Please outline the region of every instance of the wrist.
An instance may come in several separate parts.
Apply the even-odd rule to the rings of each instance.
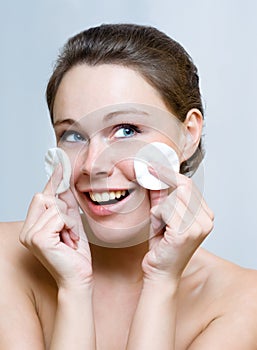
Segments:
[[[83,291],[90,291],[93,287],[94,280],[93,276],[89,276],[89,277],[81,279],[76,278],[76,277],[61,279],[58,281],[57,279],[57,284],[58,290],[75,291],[73,292],[78,291],[76,292]]]
[[[161,292],[166,293],[171,295],[175,295],[178,289],[180,281],[180,279],[170,278],[166,276],[161,275],[159,276],[154,276],[148,277],[150,276],[145,276],[143,280],[143,289],[145,292],[149,291],[152,293],[157,292],[157,293]]]
[[[93,283],[81,284],[77,284],[73,283],[75,284],[64,284],[59,286],[58,291],[58,296],[61,297],[69,296],[78,297],[88,295],[88,296],[92,296],[93,290]]]

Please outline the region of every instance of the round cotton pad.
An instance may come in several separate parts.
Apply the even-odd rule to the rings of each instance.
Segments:
[[[175,172],[179,172],[180,165],[178,156],[174,150],[166,144],[159,142],[155,142],[148,144],[141,148],[136,155],[134,161],[134,166],[137,182],[143,187],[152,190],[158,190],[168,188],[171,186],[161,181],[156,177],[151,174],[148,169],[148,166],[151,166],[151,162],[167,165],[171,165]]]
[[[50,178],[56,166],[60,163],[61,163],[63,171],[63,178],[56,191],[56,195],[64,192],[70,187],[71,167],[70,161],[69,158],[65,152],[61,149],[56,147],[57,148],[52,148],[48,150],[45,156],[45,168],[48,178]]]

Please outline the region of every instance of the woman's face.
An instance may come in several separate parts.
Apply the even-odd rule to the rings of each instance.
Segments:
[[[84,212],[88,222],[94,234],[100,241],[118,245],[123,243],[130,246],[139,238],[139,232],[148,232],[150,203],[148,190],[139,186],[135,179],[133,160],[138,150],[150,142],[163,142],[174,148],[180,157],[182,140],[182,124],[168,110],[157,91],[143,79],[139,73],[131,69],[115,65],[101,65],[93,67],[82,64],[72,68],[63,78],[57,92],[54,105],[54,126],[58,144],[68,155],[71,161],[73,171],[71,188],[81,208]]]

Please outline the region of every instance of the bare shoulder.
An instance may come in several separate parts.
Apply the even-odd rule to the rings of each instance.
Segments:
[[[42,301],[48,298],[52,300],[50,292],[55,287],[49,274],[34,256],[20,242],[19,237],[23,224],[22,222],[13,222],[11,223],[0,223],[0,283],[1,287],[0,292],[0,349],[17,349],[17,344],[19,344],[19,348],[34,349],[45,349],[44,342],[44,334],[46,331],[42,326]]]
[[[257,271],[253,269],[248,269],[216,256],[202,249],[198,258],[199,267],[201,264],[204,278],[205,278],[204,285],[200,294],[200,300],[204,300],[205,315],[208,315],[208,320],[201,332],[199,338],[192,349],[202,349],[201,344],[209,344],[213,339],[213,335],[218,332],[219,336],[214,343],[219,349],[221,344],[227,344],[227,349],[243,349],[241,348],[253,349],[257,349]],[[229,333],[232,339],[226,340]]]
[[[20,233],[23,226],[23,222],[19,221],[20,222],[1,222],[0,225],[0,281],[3,281],[3,279],[13,280],[17,282],[21,288],[25,285],[27,289],[32,288],[34,284],[38,283],[40,274],[40,279],[49,278],[49,274],[35,257],[31,253],[29,250],[22,245],[19,239]]]
[[[31,254],[27,250],[20,242],[19,237],[23,224],[23,222],[0,222],[0,253],[1,265],[6,267],[9,265],[10,269],[12,267],[19,274],[25,266],[27,260],[32,258]]]
[[[219,257],[207,251],[203,251],[204,260],[207,264],[206,268],[208,272],[208,281],[207,286],[215,293],[223,293],[224,299],[227,295],[232,301],[235,295],[238,301],[238,298],[250,298],[257,293],[257,270],[243,267],[236,264],[232,262]],[[254,303],[255,301],[257,305],[257,298],[254,298]]]
[[[16,280],[17,286],[19,283],[19,289],[26,285],[27,289],[29,285],[27,277],[32,273],[32,268],[35,263],[37,264],[34,257],[30,253],[20,242],[19,235],[23,225],[23,222],[5,222],[0,224],[0,282],[5,284],[14,283]]]
[[[0,222],[0,284],[7,286],[11,290],[8,294],[6,289],[0,292],[0,300],[21,298],[28,301],[35,307],[37,306],[40,300],[45,298],[45,295],[54,294],[56,290],[56,285],[52,277],[44,267],[27,248],[22,245],[19,238],[23,226],[23,222]]]
[[[25,253],[25,247],[22,246],[19,240],[19,234],[22,228],[23,224],[23,222],[1,222],[0,225],[0,260],[1,258],[3,264],[7,265],[11,263],[13,267],[14,266],[15,260],[20,262],[19,260],[21,256]]]
[[[209,297],[222,303],[224,303],[224,310],[230,307],[237,308],[241,308],[240,303],[248,300],[244,312],[247,312],[247,305],[252,304],[257,306],[257,270],[242,267],[232,262],[219,257],[203,249],[201,249],[196,258],[196,262],[200,272],[204,279],[204,291]]]

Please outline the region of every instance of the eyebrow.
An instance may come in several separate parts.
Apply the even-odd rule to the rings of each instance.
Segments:
[[[80,124],[75,120],[71,118],[66,118],[68,119],[65,119],[61,120],[63,119],[58,120],[53,123],[53,127],[55,127],[63,124],[74,125],[75,123],[75,126],[79,126]]]
[[[108,121],[113,118],[123,115],[131,115],[129,114],[136,115],[148,116],[150,115],[146,112],[141,110],[133,109],[130,109],[126,110],[120,110],[108,113],[103,117],[103,121]],[[77,121],[71,118],[66,118],[68,119],[64,119],[56,120],[53,125],[55,127],[63,124],[74,125],[79,127],[80,125],[81,124]]]
[[[120,110],[108,113],[108,114],[103,117],[104,121],[108,121],[113,118],[123,115],[128,115],[130,114],[135,115],[139,115],[148,116],[150,115],[146,112],[141,110],[134,109],[134,108],[132,109],[124,110]]]

